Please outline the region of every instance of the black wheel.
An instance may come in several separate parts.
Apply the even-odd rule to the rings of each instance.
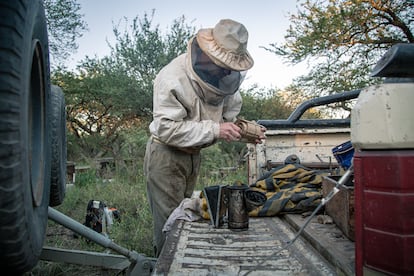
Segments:
[[[52,143],[51,178],[50,199],[49,206],[59,206],[63,201],[66,190],[66,157],[67,153],[66,138],[66,124],[65,101],[62,89],[58,86],[52,85],[51,88],[51,139]]]
[[[50,137],[49,112],[50,82],[47,33],[43,4],[43,0],[0,0],[0,267],[2,272],[9,272],[10,276],[30,270],[37,264],[42,248],[47,225],[50,184]]]

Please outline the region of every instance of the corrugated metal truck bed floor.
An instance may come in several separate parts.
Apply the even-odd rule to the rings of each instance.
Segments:
[[[336,262],[334,258],[346,258],[337,252],[332,253],[328,247],[323,258],[310,243],[301,237],[293,245],[281,250],[294,236],[296,232],[289,226],[299,227],[305,220],[299,215],[288,215],[283,217],[250,218],[248,231],[235,231],[227,228],[226,224],[220,228],[215,228],[207,221],[193,222],[177,221],[173,229],[169,234],[166,243],[157,263],[154,275],[297,275],[337,275],[338,273],[347,275],[347,268],[343,268]],[[318,222],[311,221],[303,235],[320,236],[315,239],[326,239],[332,249],[336,249],[335,241],[327,239],[321,228],[313,224]],[[345,262],[353,258],[352,248],[349,248]],[[338,234],[334,234],[338,239],[343,240]],[[352,247],[354,245],[348,243],[344,246]],[[316,229],[316,234],[309,233]],[[331,260],[328,263],[328,259],[334,259],[333,265]],[[290,216],[289,223],[286,221]]]

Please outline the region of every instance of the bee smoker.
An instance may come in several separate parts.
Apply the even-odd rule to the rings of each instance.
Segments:
[[[205,187],[203,191],[207,201],[208,210],[212,225],[217,228],[221,227],[227,220],[228,228],[237,231],[247,230],[249,223],[249,212],[263,205],[266,201],[266,197],[264,193],[251,189],[246,185],[235,185],[231,186],[225,185],[214,185],[216,186]]]
[[[249,225],[249,212],[261,206],[265,203],[267,199],[264,193],[251,189],[247,185],[235,186],[227,186],[228,208],[228,228],[231,229],[240,231],[247,230]]]
[[[227,186],[228,204],[228,228],[231,229],[241,231],[248,229],[249,221],[248,210],[247,212],[245,197],[245,191],[249,188],[243,184],[242,186]]]

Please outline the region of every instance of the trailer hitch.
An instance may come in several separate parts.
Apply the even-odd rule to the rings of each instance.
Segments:
[[[48,247],[44,247],[41,256],[42,260],[54,261],[85,265],[98,266],[104,268],[122,270],[126,270],[127,275],[150,275],[154,269],[156,261],[156,258],[150,258],[133,251],[131,251],[115,243],[107,237],[87,227],[58,211],[50,207],[48,209],[48,217],[57,223],[94,242],[106,248],[108,248],[122,255],[108,254],[104,253],[74,250],[60,249]]]

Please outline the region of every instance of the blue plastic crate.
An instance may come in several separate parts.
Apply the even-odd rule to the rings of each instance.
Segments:
[[[344,143],[337,146],[332,149],[332,152],[337,161],[341,166],[343,168],[346,170],[351,166],[354,153],[354,149],[351,143],[351,141],[348,141]]]

